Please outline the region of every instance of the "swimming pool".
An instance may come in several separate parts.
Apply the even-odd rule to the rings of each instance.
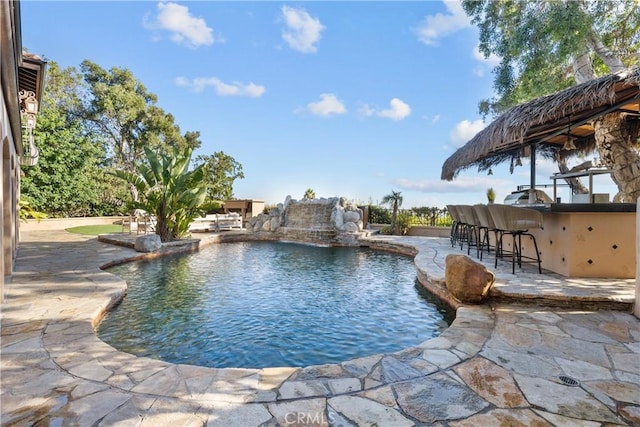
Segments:
[[[222,368],[227,367],[254,368],[281,366],[303,366],[341,362],[358,357],[395,351],[418,344],[441,333],[453,319],[453,312],[423,288],[417,280],[413,260],[409,257],[365,248],[323,247],[280,242],[240,242],[208,246],[195,253],[161,258],[151,261],[125,264],[108,269],[128,282],[127,295],[122,303],[102,321],[97,331],[100,338],[122,351],[172,362]]]

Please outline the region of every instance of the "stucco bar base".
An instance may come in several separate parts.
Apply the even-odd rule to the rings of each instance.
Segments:
[[[543,212],[544,226],[543,230],[529,230],[536,238],[542,262],[542,268],[568,277],[597,278],[634,278],[636,271],[636,253],[635,249],[636,225],[635,212]],[[535,254],[531,238],[523,239],[524,254],[528,256]],[[505,248],[511,249],[511,238],[505,235],[504,242]]]

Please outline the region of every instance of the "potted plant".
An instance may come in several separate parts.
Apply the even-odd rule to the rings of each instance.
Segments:
[[[490,187],[491,188],[488,188],[486,193],[487,199],[489,204],[493,204],[495,200],[496,195],[494,189]]]

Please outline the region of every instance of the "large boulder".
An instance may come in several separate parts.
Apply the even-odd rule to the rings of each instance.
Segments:
[[[356,223],[361,220],[360,219],[360,211],[345,211],[343,216],[344,222],[351,222]]]
[[[356,233],[360,231],[360,230],[357,224],[353,222],[345,222],[343,226],[342,231],[349,233]]]
[[[453,296],[463,303],[480,303],[488,294],[495,281],[495,274],[487,269],[485,266],[474,261],[467,256],[450,254],[445,258],[445,279],[446,287]]]
[[[148,235],[138,236],[135,241],[134,247],[136,251],[141,252],[156,252],[162,248],[162,243],[159,235],[155,234]]]

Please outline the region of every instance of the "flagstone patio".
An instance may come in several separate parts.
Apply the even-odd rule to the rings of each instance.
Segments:
[[[16,269],[2,308],[0,362],[0,424],[5,425],[113,425],[300,426],[304,425],[383,426],[437,425],[441,426],[516,425],[565,426],[640,425],[640,320],[628,313],[634,299],[634,280],[568,280],[553,274],[538,275],[533,268],[510,274],[510,264],[498,265],[496,285],[487,304],[460,307],[452,325],[440,336],[398,353],[375,355],[337,364],[301,368],[219,369],[173,364],[120,352],[98,339],[93,329],[105,311],[122,298],[127,284],[98,267],[141,255],[127,247],[61,231],[23,233]],[[371,236],[371,246],[404,247],[419,251],[414,260],[421,280],[440,281],[444,276],[444,257],[449,253],[461,253],[445,239],[414,237]],[[219,234],[202,235],[202,244],[220,239]],[[484,260],[493,271],[493,259]]]

